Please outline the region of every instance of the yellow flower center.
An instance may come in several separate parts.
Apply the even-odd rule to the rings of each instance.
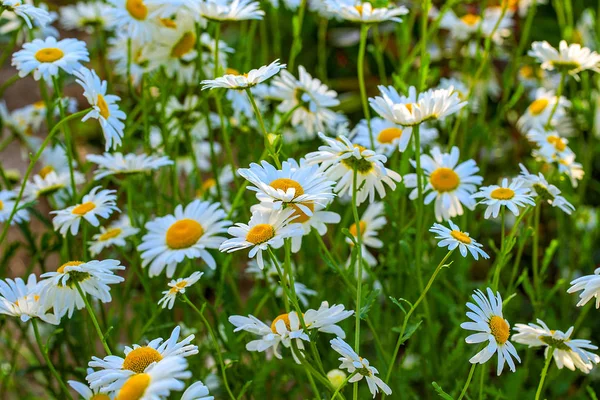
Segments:
[[[4,208],[4,204],[0,199],[0,210],[1,212]]]
[[[125,358],[122,368],[140,374],[151,364],[158,361],[162,360],[161,354],[156,350],[151,347],[143,346],[144,347],[139,347],[129,352]]]
[[[246,237],[246,241],[255,244],[260,244],[265,242],[269,240],[275,236],[275,230],[272,225],[268,224],[257,224],[250,229]]]
[[[558,136],[548,136],[547,138],[547,142],[553,145],[557,151],[561,152],[565,150],[567,146],[565,142]]]
[[[530,104],[529,109],[530,113],[535,116],[540,115],[545,109],[549,103],[548,99],[541,98],[543,99],[538,99],[534,101]]]
[[[233,68],[231,68],[227,67],[225,72],[229,75],[240,75],[240,72],[237,70]]]
[[[44,63],[51,63],[61,59],[64,55],[64,53],[61,49],[57,48],[44,48],[39,50],[35,53],[35,57],[39,62]]]
[[[92,400],[110,400],[110,398],[108,395],[100,393],[96,394],[95,394],[89,399]]]
[[[449,192],[454,190],[458,187],[460,183],[460,179],[457,173],[451,169],[446,167],[441,167],[432,172],[430,176],[430,182],[434,189],[439,192]]]
[[[97,207],[96,206],[93,202],[87,202],[85,203],[80,204],[73,208],[72,213],[73,214],[81,216],[85,215],[87,213]]]
[[[297,217],[293,219],[294,224],[295,223],[303,223],[309,220],[311,217],[307,215],[304,211],[302,211],[298,205],[291,203],[290,202],[290,206],[295,210],[291,217]],[[314,203],[312,202],[306,202],[302,203],[302,205],[308,208],[312,211],[314,211]]]
[[[489,322],[491,333],[499,344],[504,344],[508,340],[510,333],[509,326],[504,319],[498,316],[492,316]]]
[[[71,261],[64,264],[57,269],[57,272],[63,274],[66,267],[74,266],[78,266],[83,264],[83,262],[79,261]]]
[[[176,286],[177,288],[182,289],[186,287],[187,283],[187,281],[186,280],[182,280],[182,281],[177,283]]]
[[[304,191],[301,185],[296,181],[291,179],[285,178],[280,178],[273,180],[270,184],[271,187],[282,190],[286,193],[289,188],[294,188],[295,190],[294,198],[304,194]]]
[[[533,78],[537,75],[535,75],[535,71],[533,67],[529,65],[524,65],[526,66],[521,67],[519,71],[520,76],[521,76],[524,78]]]
[[[389,127],[380,131],[378,135],[377,140],[381,143],[391,143],[396,139],[401,137],[403,130],[399,128],[395,127]]]
[[[146,390],[149,385],[151,380],[149,374],[139,373],[138,374],[131,376],[124,384],[117,395],[116,400],[138,400],[142,398]]]
[[[455,239],[462,243],[466,244],[470,244],[472,241],[468,234],[462,232],[457,230],[452,230],[451,232],[451,236]]]
[[[363,11],[363,6],[359,4],[359,5],[354,6],[354,7],[361,16]]]
[[[108,230],[99,236],[99,240],[102,241],[106,241],[110,239],[112,239],[120,235],[122,231],[120,228],[113,228]]]
[[[508,188],[498,188],[493,190],[490,194],[491,198],[498,200],[508,200],[512,199],[515,195],[515,193],[512,189]]]
[[[107,104],[104,97],[100,94],[98,94],[97,101],[97,105],[100,109],[100,114],[104,119],[108,119],[110,115],[110,112]]]
[[[134,18],[138,20],[145,20],[148,14],[148,10],[143,0],[127,0],[125,6],[130,15]]]
[[[204,233],[203,227],[197,221],[190,219],[182,219],[172,224],[167,231],[166,236],[166,244],[172,249],[180,249],[187,248],[195,244]]]
[[[48,165],[41,169],[39,173],[40,177],[44,179],[49,173],[54,171],[54,169],[52,166]]]
[[[171,51],[171,56],[174,58],[181,58],[186,54],[193,50],[196,43],[196,35],[192,32],[186,32],[178,41],[173,47]]]
[[[283,320],[288,330],[291,330],[289,316],[289,314],[281,314],[274,319],[271,325],[271,328],[272,332],[277,334],[276,325],[278,321]]]
[[[160,18],[159,20],[161,24],[165,27],[173,29],[175,29],[177,28],[177,24],[176,23],[173,19],[167,18]]]
[[[473,26],[477,24],[480,21],[481,17],[477,15],[473,14],[466,14],[460,18],[463,23],[469,26]]]
[[[42,100],[33,103],[34,108],[38,110],[44,109],[45,107],[45,102]]]
[[[408,110],[408,111],[412,113],[413,111],[413,104],[411,103],[407,103],[409,104],[405,104],[405,106]]]
[[[349,228],[349,232],[355,237],[358,237],[358,230],[356,224],[354,224]],[[366,231],[366,222],[361,220],[359,223],[361,237],[363,236]]]

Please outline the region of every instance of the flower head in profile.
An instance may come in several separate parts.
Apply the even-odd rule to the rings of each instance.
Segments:
[[[588,350],[598,350],[597,346],[591,344],[591,341],[582,339],[570,339],[574,329],[573,325],[565,332],[558,330],[550,330],[546,324],[541,320],[537,319],[538,324],[530,323],[528,325],[522,324],[516,324],[514,329],[517,333],[512,335],[512,340],[518,343],[526,345],[530,347],[545,347],[545,357],[549,357],[549,349],[554,348],[552,355],[556,364],[559,369],[566,367],[573,371],[577,368],[584,373],[588,374],[596,364],[600,363],[600,356]]]
[[[253,69],[247,73],[243,74],[225,74],[224,76],[211,80],[204,80],[200,83],[203,85],[202,90],[218,88],[223,88],[239,90],[247,89],[255,86],[269,79],[278,73],[282,69],[286,67],[285,63],[280,65],[279,60],[275,60],[270,64],[257,69]]]
[[[60,172],[53,171],[47,172],[43,170],[38,174],[34,175],[25,185],[24,197],[28,199],[37,199],[45,196],[49,196],[70,190],[70,171]],[[79,185],[83,183],[85,179],[84,175],[78,171],[74,171],[74,176],[75,184]]]
[[[133,174],[156,170],[164,166],[171,165],[174,163],[166,156],[160,156],[141,154],[123,154],[118,152],[116,153],[105,153],[101,155],[92,154],[87,156],[87,160],[99,166],[94,172],[94,179],[99,180],[107,176],[123,174]]]
[[[0,7],[4,7],[8,10],[13,12],[24,20],[30,30],[35,25],[39,27],[43,27],[50,23],[53,20],[48,11],[42,8],[26,3],[22,0],[1,0]]]
[[[580,72],[584,70],[590,70],[596,72],[600,72],[600,54],[578,44],[568,44],[563,39],[559,44],[558,50],[552,46],[546,41],[532,43],[532,48],[528,53],[528,55],[537,59],[543,69],[551,71],[556,70],[575,76]]]
[[[459,227],[449,220],[450,229],[443,225],[436,222],[429,231],[438,235],[435,238],[439,240],[438,245],[440,247],[447,247],[450,251],[455,249],[458,247],[460,252],[463,257],[467,257],[467,252],[470,252],[474,259],[478,260],[480,256],[485,259],[489,259],[489,255],[482,249],[483,245],[479,243],[474,239],[470,237],[468,232],[462,232]]]
[[[509,210],[517,217],[520,212],[519,207],[524,207],[527,205],[534,206],[535,202],[529,194],[530,190],[520,178],[515,179],[509,184],[507,178],[503,178],[501,185],[492,185],[480,188],[478,192],[472,195],[473,198],[481,198],[479,204],[488,205],[483,218],[495,218],[499,215],[500,211],[503,206]]]
[[[52,306],[47,304],[41,296],[41,284],[37,282],[35,274],[30,274],[26,283],[20,278],[0,280],[0,314],[18,317],[24,322],[28,321],[32,318],[38,318],[47,323],[58,325],[61,319],[54,314],[49,312]]]
[[[0,190],[0,223],[3,223],[9,219],[12,213],[15,206],[15,202],[17,195],[14,191],[10,190]],[[29,214],[26,209],[18,208],[12,219],[11,224],[12,225],[16,223],[21,223],[29,220]]]
[[[342,19],[354,22],[367,23],[372,23],[388,21],[402,22],[401,16],[409,13],[408,9],[403,6],[390,5],[385,7],[374,6],[370,2],[357,0],[353,1],[325,0],[329,12]]]
[[[201,16],[209,20],[220,21],[262,20],[265,14],[260,8],[260,5],[258,1],[250,0],[205,0],[198,3],[199,12]]]
[[[380,232],[386,225],[388,221],[385,216],[385,205],[381,202],[374,202],[369,205],[360,218],[358,225],[354,222],[348,229],[349,233],[354,237],[355,241],[358,241],[360,230],[360,235],[362,246],[361,253],[364,260],[371,266],[377,265],[377,258],[370,252],[368,248],[379,249],[383,247],[383,243],[378,237]],[[346,237],[346,241],[349,245],[353,246],[355,242]]]
[[[109,10],[111,7],[101,1],[96,0],[91,2],[81,2],[71,5],[67,5],[60,8],[60,22],[63,27],[68,30],[82,30],[90,34],[98,27],[105,29],[110,25]]]
[[[593,275],[588,275],[577,278],[570,283],[572,286],[567,291],[567,293],[573,293],[581,291],[579,295],[580,300],[577,304],[578,307],[582,307],[594,298],[596,299],[595,303],[596,309],[600,308],[600,268],[596,268]]]
[[[546,202],[554,207],[558,207],[565,213],[570,214],[575,210],[574,206],[561,195],[560,196],[561,191],[555,186],[549,183],[540,171],[539,175],[531,174],[523,164],[519,164],[521,171],[519,178],[523,180],[526,187],[531,191],[530,195],[535,198],[539,198],[542,202]]]
[[[379,372],[375,367],[371,366],[367,359],[359,356],[344,340],[338,337],[330,341],[333,350],[334,350],[342,356],[338,359],[341,361],[339,368],[355,374],[348,382],[353,383],[365,379],[370,391],[374,399],[379,390],[383,391],[386,395],[390,395],[392,392],[390,387],[377,376]]]
[[[404,152],[408,147],[412,137],[412,126],[404,127],[379,117],[373,117],[371,120],[371,127],[374,139],[375,149],[377,153],[383,154],[389,158],[393,155],[395,151]],[[351,142],[367,148],[371,148],[371,141],[367,121],[363,118],[355,127],[352,131]],[[438,136],[438,130],[427,126],[426,124],[422,124],[420,128],[420,141],[421,149],[432,143]]]
[[[168,285],[170,289],[162,292],[163,296],[159,301],[158,305],[164,308],[172,309],[176,298],[178,294],[185,294],[186,288],[196,283],[202,277],[203,273],[198,271],[196,271],[186,278],[179,278],[171,281]]]
[[[505,360],[511,371],[515,372],[515,365],[513,358],[521,362],[515,348],[509,340],[510,334],[510,327],[507,320],[503,318],[502,307],[502,299],[499,293],[494,294],[489,287],[487,290],[487,296],[480,290],[476,290],[473,296],[474,303],[467,303],[467,307],[472,311],[467,311],[467,315],[472,321],[462,323],[461,327],[466,330],[478,332],[467,337],[465,341],[470,344],[476,344],[488,342],[487,346],[469,360],[472,363],[484,364],[497,352],[498,358],[497,375],[500,375],[504,367]]]
[[[554,91],[543,88],[539,88],[533,94],[533,100],[529,105],[521,117],[517,120],[517,126],[521,132],[526,133],[533,129],[543,130],[546,124],[550,121],[550,126],[555,127],[568,118],[567,110],[571,106],[571,102],[567,100],[564,96],[557,97]]]

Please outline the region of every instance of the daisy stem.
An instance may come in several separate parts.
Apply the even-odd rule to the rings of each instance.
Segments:
[[[52,374],[58,382],[61,388],[69,399],[73,399],[66,385],[57,371],[54,366],[48,355],[48,350],[47,346],[42,343],[38,327],[37,322],[34,317],[31,321],[33,326],[33,328],[35,337],[40,350],[46,362],[46,363]]]
[[[307,2],[307,0],[302,0],[298,9],[298,13],[293,19],[293,41],[291,45],[290,55],[288,65],[288,69],[293,72],[294,69],[296,56],[300,53],[302,46],[302,42],[301,37],[303,21]]]
[[[551,127],[551,122],[554,115],[557,110],[563,90],[566,78],[567,73],[568,72],[564,71],[561,74],[561,78],[556,93],[556,100],[548,119],[544,128],[545,130],[549,130]]]
[[[370,113],[364,78],[364,69],[366,46],[368,32],[370,28],[370,24],[362,24],[360,32],[360,40],[358,57],[357,70],[361,100],[364,116],[367,122],[371,147],[371,149],[375,150],[375,146],[371,123]]]
[[[325,82],[327,81],[327,33],[329,20],[323,17],[319,19],[318,32],[318,49],[317,53],[318,59],[318,66],[319,76],[322,81]]]
[[[263,118],[257,106],[253,95],[249,87],[245,89],[247,93],[256,116],[258,120],[262,130],[265,142],[265,146],[271,155],[276,165],[280,170],[281,164],[279,160],[278,156],[269,138],[269,135],[265,127]]]
[[[94,311],[91,305],[88,300],[86,295],[81,288],[78,282],[74,281],[75,285],[83,301],[88,312],[99,337],[105,350],[108,355],[113,355],[107,343],[105,336],[102,331],[100,327]]]
[[[72,135],[68,125],[63,126],[63,131],[65,138],[65,145],[67,152],[67,156],[69,167],[71,187],[72,187],[72,198],[75,202],[77,198],[75,179],[74,176],[73,160],[74,158],[73,154],[73,150]],[[52,77],[53,82],[59,110],[61,118],[62,119],[66,118],[64,107],[62,101],[62,94],[60,86],[57,77]],[[51,112],[48,109],[47,112]]]
[[[229,395],[232,400],[236,400],[236,398],[233,394],[229,386],[227,378],[226,369],[222,356],[220,347],[216,336],[209,322],[203,314],[203,311],[207,303],[203,304],[202,310],[199,310],[189,299],[186,294],[182,293],[181,295],[184,301],[198,314],[205,326],[211,338],[217,357],[220,367],[224,384],[227,391]]]
[[[540,280],[539,271],[539,231],[541,208],[541,204],[535,205],[534,218],[533,247],[532,260],[534,284],[534,293],[538,294],[537,293],[539,288],[539,278]]]
[[[355,352],[359,355],[360,343],[361,304],[362,288],[362,266],[363,262],[362,255],[362,236],[360,224],[360,219],[358,214],[357,201],[357,190],[358,192],[357,184],[358,170],[355,164],[353,174],[352,199],[352,209],[355,225],[357,232],[356,239],[357,255],[356,259],[358,264],[357,269],[356,306],[355,315]],[[354,383],[353,399],[357,400],[358,396],[358,382]]]
[[[14,206],[8,219],[4,224],[3,230],[0,236],[0,245],[4,241],[11,223],[19,207],[19,204],[23,196],[25,186],[29,178],[36,163],[44,150],[50,142],[58,130],[60,126],[69,121],[83,116],[92,109],[89,108],[73,114],[59,121],[52,129],[43,142],[38,150],[32,158],[23,178],[20,190],[14,202]]]
[[[555,348],[554,347],[550,347],[543,369],[541,373],[540,381],[536,392],[535,399],[535,400],[539,400],[541,395],[545,379],[553,357],[552,357],[555,350]]]
[[[337,388],[333,394],[331,398],[331,400],[334,400],[336,396],[340,393],[341,389],[349,382],[349,380],[357,374],[357,372],[355,371],[346,378]]]
[[[283,298],[286,311],[288,314],[290,310],[289,303],[288,294],[287,290],[288,290],[287,278],[283,271],[272,250],[269,246],[267,250],[270,257],[277,270],[283,286]]]
[[[458,400],[460,400],[465,396],[473,376],[477,363],[472,363],[471,366],[467,380],[458,398]]]
[[[501,212],[501,254],[504,250],[505,246],[505,207],[502,207]]]

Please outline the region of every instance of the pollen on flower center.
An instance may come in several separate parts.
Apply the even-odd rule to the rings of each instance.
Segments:
[[[275,231],[272,225],[268,224],[257,224],[250,229],[246,237],[247,241],[254,244],[260,244],[265,242],[269,240],[275,236]]]
[[[60,266],[57,270],[58,273],[64,273],[64,269],[67,267],[74,266],[78,266],[83,264],[83,262],[79,261],[70,261]]]
[[[558,136],[548,136],[547,138],[547,142],[553,145],[557,151],[561,152],[565,150],[567,146],[565,142]]]
[[[183,281],[176,283],[176,287],[180,289],[185,288],[187,284],[187,282],[188,281],[184,280]]]
[[[177,24],[173,19],[167,18],[159,18],[160,22],[163,26],[168,28],[175,29],[177,28]]]
[[[0,199],[0,210],[1,212],[4,208],[4,204]]]
[[[522,77],[527,78],[534,78],[535,76],[535,71],[533,67],[529,65],[524,65],[526,66],[521,67],[519,71],[519,73]]]
[[[359,14],[362,15],[363,9],[363,7],[360,3],[359,5],[355,5],[354,7]]]
[[[498,316],[492,316],[489,322],[491,333],[499,344],[504,344],[508,340],[510,333],[509,325],[507,323],[504,319]]]
[[[116,237],[120,235],[122,231],[122,229],[118,228],[113,228],[108,230],[99,236],[99,240],[101,241],[105,241]]]
[[[273,333],[278,333],[276,327],[277,322],[281,320],[283,320],[287,329],[291,330],[289,315],[290,314],[281,314],[274,319],[271,325],[271,329]]]
[[[473,26],[475,25],[480,21],[481,17],[477,15],[473,14],[466,14],[460,18],[462,22],[466,24],[466,25]]]
[[[145,346],[134,349],[128,353],[124,360],[122,368],[128,370],[141,374],[148,366],[154,362],[160,361],[163,357],[158,351],[151,347]]]
[[[412,113],[413,111],[413,103],[407,103],[409,104],[405,104],[405,106],[408,110],[408,111]]]
[[[98,94],[97,99],[97,106],[100,110],[100,114],[104,119],[108,119],[110,116],[110,112],[107,104],[104,97],[100,94]]]
[[[177,42],[173,47],[171,51],[171,56],[174,58],[180,58],[194,49],[196,42],[196,35],[192,32],[186,32]]]
[[[143,0],[127,0],[125,6],[130,15],[134,18],[138,20],[145,20],[148,14],[148,10]]]
[[[57,48],[44,48],[39,50],[35,53],[35,57],[39,62],[44,63],[49,63],[54,62],[61,59],[64,55],[64,53],[61,49]]]
[[[116,400],[138,400],[142,398],[146,390],[150,383],[151,379],[149,375],[144,373],[138,373],[138,374],[131,376],[124,384],[117,395]]]
[[[457,173],[453,170],[449,168],[445,167],[440,167],[431,173],[430,178],[430,182],[434,189],[439,192],[447,192],[455,190],[460,184],[460,179]]]
[[[183,219],[177,221],[170,226],[166,234],[166,244],[172,249],[180,249],[187,248],[195,244],[200,238],[204,234],[204,230],[201,224],[194,220],[190,219]]]
[[[389,127],[380,131],[378,135],[377,140],[381,143],[392,143],[394,139],[400,138],[403,132],[403,130],[399,128],[395,127]]]
[[[349,231],[354,237],[358,237],[358,230],[356,224],[352,224],[349,229]],[[359,225],[361,237],[363,236],[366,230],[366,222],[361,220],[360,222],[359,220]]]
[[[455,239],[462,243],[467,244],[471,244],[472,240],[467,234],[457,230],[452,230],[451,232],[451,236]]]
[[[44,167],[39,171],[39,173],[40,177],[45,178],[49,173],[54,171],[54,169],[52,166],[48,165]]]
[[[91,396],[90,400],[110,400],[110,398],[108,395],[100,393],[98,393]]]
[[[508,188],[501,188],[503,187],[495,189],[490,193],[491,198],[498,200],[508,200],[512,199],[515,195],[515,193],[512,189]]]
[[[294,223],[303,223],[309,220],[311,217],[307,215],[304,211],[302,211],[298,205],[293,203],[288,204],[295,210],[291,217],[290,218],[296,217],[293,220]],[[312,211],[314,211],[314,203],[312,202],[305,202],[300,204],[306,207]]]
[[[276,189],[279,189],[285,192],[291,188],[295,189],[294,198],[303,195],[304,191],[300,183],[294,180],[287,178],[277,178],[270,183],[270,186]]]
[[[529,107],[529,110],[532,115],[539,115],[545,110],[549,103],[548,99],[541,98],[543,99],[538,99],[532,102]]]
[[[82,216],[86,214],[97,207],[96,206],[93,202],[87,202],[85,203],[80,204],[73,208],[72,213],[73,214],[77,215]]]

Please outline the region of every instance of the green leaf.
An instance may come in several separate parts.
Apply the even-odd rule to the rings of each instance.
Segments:
[[[420,326],[422,324],[423,320],[421,320],[417,322],[418,323],[408,325],[406,329],[406,331],[402,339],[401,338],[401,343],[403,343],[409,339],[416,331]]]
[[[401,302],[405,302],[409,304],[411,308],[413,307],[412,303],[409,301],[403,298],[401,298],[395,299],[394,297],[390,296],[389,295],[390,300],[396,305],[406,314],[407,312]]]
[[[367,297],[364,300],[362,308],[361,306],[360,314],[360,318],[364,320],[367,316],[372,306],[380,292],[381,291],[377,289],[368,293]]]
[[[543,276],[549,265],[557,249],[560,242],[556,239],[553,239],[550,243],[546,250],[544,254],[544,257],[542,263],[540,275]]]
[[[446,400],[454,400],[453,397],[452,397],[443,390],[436,382],[432,382],[432,385],[440,397]]]

